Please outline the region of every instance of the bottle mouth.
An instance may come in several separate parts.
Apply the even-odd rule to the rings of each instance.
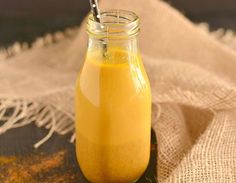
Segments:
[[[138,34],[140,29],[139,22],[139,17],[134,12],[125,10],[107,10],[101,12],[101,22],[96,22],[91,12],[89,16],[87,24],[87,31],[89,35],[94,37],[97,38],[106,38],[117,39],[128,38],[134,36]]]

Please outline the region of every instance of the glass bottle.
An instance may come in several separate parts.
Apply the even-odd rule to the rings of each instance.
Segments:
[[[88,47],[85,61],[78,76],[76,84],[76,151],[78,161],[83,173],[88,180],[92,182],[110,183],[119,182],[125,183],[136,181],[144,172],[149,162],[150,151],[151,123],[151,94],[149,81],[142,62],[138,45],[138,41],[137,37],[140,29],[138,16],[133,12],[122,10],[110,10],[101,13],[102,24],[94,20],[92,15],[88,16],[87,29],[89,37]]]

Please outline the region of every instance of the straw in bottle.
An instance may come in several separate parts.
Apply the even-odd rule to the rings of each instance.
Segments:
[[[95,21],[99,23],[101,23],[101,18],[100,9],[99,9],[97,0],[89,0],[90,2],[91,10]],[[107,50],[107,46],[104,40],[103,41],[103,47],[104,51],[103,55],[105,58]]]

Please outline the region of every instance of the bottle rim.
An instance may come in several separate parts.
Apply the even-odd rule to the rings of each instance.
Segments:
[[[101,22],[96,22],[91,12],[90,15],[89,13],[87,24],[87,31],[89,35],[95,38],[102,39],[100,38],[117,39],[127,38],[135,36],[139,33],[140,29],[139,22],[140,22],[139,18],[137,14],[131,11],[126,10],[114,9],[112,10],[106,10],[101,12]]]

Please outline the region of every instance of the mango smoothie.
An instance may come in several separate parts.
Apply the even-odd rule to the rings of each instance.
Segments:
[[[97,183],[124,183],[133,182],[139,178],[143,173],[148,165],[150,152],[151,116],[151,95],[149,82],[140,57],[139,53],[127,51],[119,47],[108,47],[106,51],[106,55],[101,54],[99,50],[89,51],[81,71],[78,77],[76,85],[76,151],[78,160],[82,171],[89,181]]]

